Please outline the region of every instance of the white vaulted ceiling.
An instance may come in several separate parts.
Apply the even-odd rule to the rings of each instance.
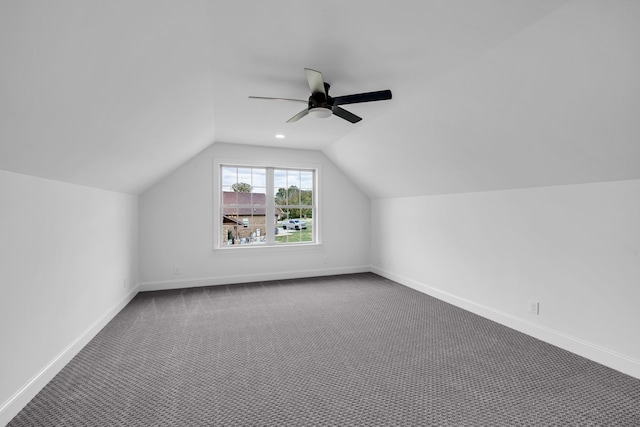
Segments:
[[[128,193],[141,192],[212,143],[220,142],[321,150],[371,197],[409,196],[640,178],[640,1],[614,0],[506,0],[374,1],[354,0],[241,2],[149,0],[89,1],[0,0],[0,169]],[[305,106],[293,103],[250,100],[249,95],[306,99],[309,90],[302,70],[306,67],[321,70],[334,96],[386,89],[393,91],[393,100],[343,106],[364,119],[355,125],[335,117],[322,120],[306,117],[295,123],[284,123]],[[287,135],[283,141],[273,137],[278,132]]]

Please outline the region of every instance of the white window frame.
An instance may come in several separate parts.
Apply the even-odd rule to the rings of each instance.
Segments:
[[[322,220],[323,216],[322,209],[322,166],[318,164],[280,161],[273,162],[248,161],[236,158],[214,159],[213,172],[213,250],[217,253],[233,253],[237,251],[255,250],[268,252],[273,251],[312,250],[322,247]],[[234,245],[230,246],[222,245],[222,184],[222,170],[223,166],[257,168],[304,170],[314,170],[314,199],[313,238],[312,242],[276,243],[274,233],[267,233],[267,243],[257,245]],[[273,191],[274,185],[273,174],[267,174],[267,195]],[[275,216],[275,204],[267,203],[267,216]]]

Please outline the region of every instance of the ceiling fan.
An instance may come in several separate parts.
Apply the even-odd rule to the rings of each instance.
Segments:
[[[352,123],[358,123],[362,118],[340,107],[342,105],[383,100],[388,100],[392,98],[392,94],[390,90],[386,90],[356,94],[343,96],[333,97],[329,96],[330,85],[324,81],[321,72],[314,70],[305,68],[306,77],[311,91],[311,95],[307,101],[295,99],[250,96],[251,99],[276,100],[307,103],[307,108],[289,119],[287,123],[295,122],[307,115],[310,115],[317,118],[326,118],[332,115],[335,115]]]

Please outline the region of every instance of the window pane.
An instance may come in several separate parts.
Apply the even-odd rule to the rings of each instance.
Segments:
[[[300,203],[300,191],[298,187],[296,186],[290,186],[288,192],[288,196],[289,194],[288,200],[288,204],[291,205],[299,205]]]
[[[251,184],[254,188],[257,187],[266,187],[266,170],[264,169],[252,169],[252,179]]]
[[[266,188],[262,187],[257,187],[253,189],[251,204],[255,205],[262,206],[263,213],[261,214],[265,215],[264,210],[267,208],[263,207],[266,205]]]
[[[313,204],[313,190],[308,189],[310,190],[301,190],[300,195],[300,205],[307,206],[312,206]]]
[[[260,168],[236,167],[230,166],[223,166],[221,169],[222,185],[222,192],[252,193],[265,193],[266,187],[266,168]],[[239,203],[245,202],[252,203],[245,198],[243,198]]]
[[[238,168],[238,177],[237,182],[240,183],[246,183],[250,185],[251,183],[251,169],[249,168]]]
[[[252,225],[250,220],[245,222],[250,225],[245,227],[243,224],[230,226],[226,224],[223,228],[222,239],[221,246],[252,245],[266,243],[266,235],[263,227]]]
[[[222,167],[222,187],[226,187],[230,190],[232,185],[237,182],[237,168],[233,167],[228,167],[224,166],[226,167]]]
[[[278,188],[278,185],[274,190],[274,201],[276,205],[286,205],[287,201],[287,193],[285,188],[283,187]]]
[[[274,186],[277,188],[288,188],[286,176],[287,178],[287,171],[285,170],[280,170],[276,169],[275,171],[274,169]]]
[[[295,186],[296,188],[300,188],[300,171],[294,171],[290,170],[288,171],[287,172],[287,184],[288,188]]]
[[[237,193],[233,191],[228,191],[224,190],[222,196],[222,203],[224,206],[233,205],[237,205]]]
[[[301,181],[300,188],[304,190],[309,190],[313,189],[313,172],[311,171],[301,171]]]
[[[307,228],[301,231],[300,234],[300,242],[312,242],[313,240],[313,229],[312,231],[313,226],[313,222],[309,220],[306,221],[307,224]]]
[[[224,246],[229,246],[234,244],[234,227],[231,225],[224,224],[223,226],[222,235],[222,240],[221,245]]]
[[[250,205],[251,205],[251,193],[243,192],[236,192],[238,191],[234,192],[233,193],[230,197],[234,198],[234,196],[237,200],[237,204],[241,206]],[[247,213],[245,211],[241,211],[242,215]]]
[[[314,192],[315,172],[310,170],[255,168],[243,166],[221,166],[221,203],[222,217],[220,246],[255,245],[268,244],[267,237],[273,232],[275,244],[285,244],[313,242],[314,200]],[[267,178],[273,179],[274,188],[266,188]],[[274,210],[270,212],[273,217],[269,217],[267,210],[269,205],[274,206]],[[272,178],[267,176],[273,174]]]
[[[312,242],[313,240],[313,223],[312,216],[302,217],[305,213],[306,209],[289,209],[288,211],[289,219],[286,219],[281,222],[281,229],[279,226],[275,240],[277,244]],[[311,209],[309,209],[309,213],[311,213]]]
[[[234,206],[228,206],[228,205],[223,207],[223,223],[229,223],[228,219],[231,219],[233,223],[238,218],[239,212],[238,213],[238,208]],[[227,221],[224,221],[226,217]]]

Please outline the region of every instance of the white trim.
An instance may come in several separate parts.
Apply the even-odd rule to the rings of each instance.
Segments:
[[[208,277],[180,280],[173,280],[150,282],[144,282],[139,284],[140,292],[189,288],[195,287],[225,285],[231,284],[261,282],[267,281],[326,276],[345,274],[350,274],[370,272],[370,266],[361,266],[334,268],[305,270],[301,270],[282,272],[245,274],[214,277]]]
[[[37,393],[62,370],[66,364],[70,362],[73,357],[78,354],[83,347],[105,326],[135,297],[139,290],[137,285],[131,292],[89,326],[86,331],[79,336],[55,357],[35,375],[22,387],[0,406],[0,425],[5,425],[22,410]]]
[[[309,245],[318,244],[322,245],[323,213],[322,207],[323,203],[319,200],[322,196],[322,190],[323,168],[321,163],[291,162],[293,161],[247,161],[240,157],[233,157],[231,158],[214,158],[213,162],[212,179],[213,195],[212,193],[213,207],[212,248],[214,252],[221,250],[227,250],[232,251],[241,249],[241,246],[235,246],[232,248],[226,248],[220,244],[221,240],[221,228],[220,226],[222,213],[221,210],[221,167],[227,165],[234,166],[261,167],[275,169],[281,168],[286,169],[314,170],[314,183],[313,206],[315,214],[313,219],[314,223],[314,227],[313,232],[314,242],[308,242]],[[275,245],[253,245],[263,250],[277,246]],[[269,178],[266,183],[269,184]],[[298,246],[294,244],[291,246]]]
[[[265,228],[264,232],[266,236],[266,242],[267,246],[274,246],[276,241],[274,232],[269,230],[277,229],[277,219],[274,224],[269,225],[269,217],[272,221],[276,216],[275,203],[268,203],[267,200],[272,200],[266,195],[273,190],[274,186],[274,175],[273,168],[270,167],[265,170],[267,170],[266,178],[265,199],[266,206],[265,219]],[[214,245],[216,248],[219,243],[220,245],[220,240],[214,241]],[[221,215],[224,213],[222,211]],[[217,224],[220,226],[220,223]]]
[[[624,355],[603,347],[572,336],[532,322],[511,315],[460,297],[406,277],[388,271],[375,266],[371,266],[371,272],[392,280],[398,283],[461,308],[548,343],[586,358],[636,378],[640,379],[640,360]]]
[[[236,245],[229,247],[222,247],[213,249],[213,252],[217,255],[226,255],[237,256],[238,251],[248,253],[253,250],[258,250],[265,254],[267,253],[294,252],[300,253],[300,251],[307,251],[324,250],[324,244],[308,242],[310,243],[275,244],[271,246],[264,244]]]

